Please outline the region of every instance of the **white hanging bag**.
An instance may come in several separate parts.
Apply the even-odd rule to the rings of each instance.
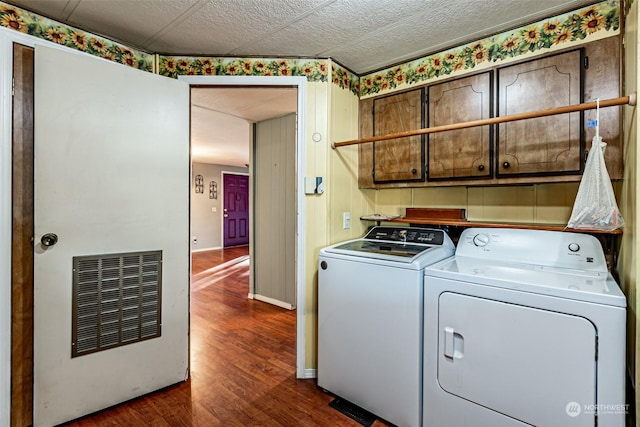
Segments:
[[[617,205],[610,177],[606,168],[604,157],[604,151],[607,145],[599,135],[599,98],[596,105],[596,133],[592,141],[591,149],[588,154],[585,168],[567,227],[578,229],[613,230],[623,227],[624,221]]]

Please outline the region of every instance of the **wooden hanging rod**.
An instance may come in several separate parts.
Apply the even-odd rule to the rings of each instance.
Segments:
[[[445,125],[413,130],[390,134],[339,142],[332,142],[331,147],[334,149],[339,147],[398,138],[460,129],[488,125],[520,120],[547,116],[573,112],[593,109],[597,108],[597,101],[536,111],[504,116]],[[607,107],[621,105],[636,105],[636,94],[635,92],[627,96],[599,101],[599,107]]]

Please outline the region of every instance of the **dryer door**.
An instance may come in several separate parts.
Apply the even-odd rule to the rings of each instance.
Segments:
[[[532,425],[593,426],[595,421],[593,410],[596,400],[596,331],[592,323],[581,317],[464,295],[448,292],[441,294],[439,301],[438,382],[444,390],[466,400]]]

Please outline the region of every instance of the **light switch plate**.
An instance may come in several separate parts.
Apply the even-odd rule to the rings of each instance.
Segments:
[[[305,194],[315,194],[316,182],[316,178],[314,177],[305,177]]]

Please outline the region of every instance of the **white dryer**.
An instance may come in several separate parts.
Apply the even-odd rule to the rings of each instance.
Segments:
[[[625,426],[625,346],[626,298],[608,271],[601,245],[595,237],[579,233],[510,229],[469,228],[462,233],[454,257],[425,268],[425,293],[423,427],[490,426]]]

